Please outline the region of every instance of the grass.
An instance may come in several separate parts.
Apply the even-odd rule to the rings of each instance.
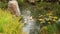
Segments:
[[[12,15],[8,13],[7,14],[7,10],[4,10],[0,9],[0,33],[3,34],[21,34],[22,33],[22,29],[23,23],[22,25],[21,21],[18,20],[22,18],[20,17],[13,18],[13,15]]]

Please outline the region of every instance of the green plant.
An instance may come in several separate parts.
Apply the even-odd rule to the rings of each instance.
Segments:
[[[21,34],[22,33],[22,29],[23,23],[22,25],[21,21],[18,20],[22,18],[20,17],[18,17],[14,18],[13,15],[12,15],[9,13],[7,13],[7,10],[4,10],[0,9],[0,33],[5,34]]]
[[[0,2],[0,8],[4,9],[8,9],[7,8],[8,3],[6,2]]]

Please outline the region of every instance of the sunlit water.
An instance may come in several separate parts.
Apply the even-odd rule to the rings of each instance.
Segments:
[[[39,30],[40,29],[39,26],[36,26],[36,23],[35,23],[36,21],[32,17],[30,14],[31,14],[31,11],[28,10],[26,10],[22,12],[23,14],[24,23],[26,24],[24,25],[23,29],[22,29],[23,31],[22,32],[24,32],[22,34],[38,34],[37,30]],[[37,29],[36,32],[34,31],[35,30],[35,27]],[[37,32],[37,33],[36,33]]]

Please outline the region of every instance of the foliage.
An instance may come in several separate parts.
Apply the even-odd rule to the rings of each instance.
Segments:
[[[2,1],[0,1],[0,8],[5,9],[7,8],[7,4],[9,3]]]
[[[21,21],[18,20],[21,19],[21,17],[18,17],[14,18],[11,14],[7,13],[7,10],[1,10],[0,8],[0,33],[5,34],[21,34],[22,33],[22,29],[21,31],[23,24],[22,25]]]
[[[42,28],[40,31],[41,34],[57,34],[58,31],[57,28],[56,24],[52,25],[48,25],[43,27]]]
[[[41,31],[40,29],[41,34],[57,34],[58,30],[57,25],[56,25],[58,22],[59,18],[57,16],[50,12],[51,13],[47,13],[44,15],[40,15],[38,20],[41,22],[39,23],[43,25],[42,26]]]
[[[57,23],[58,19],[58,17],[57,16],[50,13],[47,13],[47,14],[39,16],[39,19],[37,19],[41,22],[39,23],[45,23],[52,24]]]

